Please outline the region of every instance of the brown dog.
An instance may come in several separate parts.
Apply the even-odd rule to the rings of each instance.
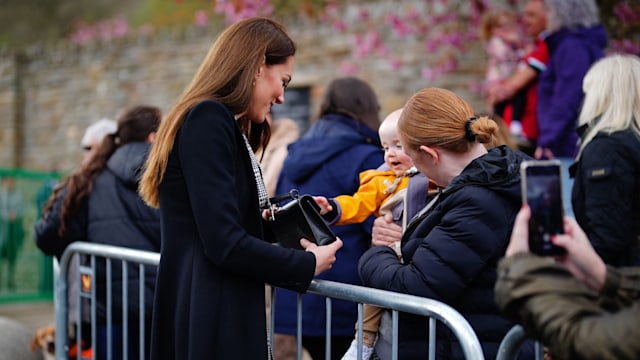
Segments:
[[[32,352],[41,351],[42,355],[45,360],[51,360],[55,359],[55,327],[53,323],[44,327],[37,329],[35,335],[30,343],[29,347]]]

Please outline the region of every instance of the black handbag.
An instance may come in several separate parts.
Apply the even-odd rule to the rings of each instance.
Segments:
[[[292,190],[287,194],[281,195],[270,199],[271,203],[271,208],[270,215],[267,222],[275,236],[276,240],[284,247],[290,248],[301,249],[300,239],[304,238],[321,246],[331,243],[336,240],[336,236],[332,231],[319,213],[320,209],[311,195],[304,195],[300,196],[298,190]],[[281,207],[277,204],[289,199],[293,199]]]

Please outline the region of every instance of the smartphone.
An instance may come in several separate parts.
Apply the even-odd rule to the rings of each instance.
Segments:
[[[529,233],[529,248],[532,253],[544,256],[562,255],[566,252],[564,248],[555,245],[550,241],[553,235],[563,233],[563,218],[564,214],[562,198],[562,183],[561,178],[562,166],[560,161],[554,160],[544,160],[540,161],[526,161],[521,164],[522,194],[523,202],[527,204],[532,212],[528,227]]]

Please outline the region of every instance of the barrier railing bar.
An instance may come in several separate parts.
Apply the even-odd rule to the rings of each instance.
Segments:
[[[514,325],[507,333],[501,342],[498,349],[496,360],[512,360],[516,358],[521,347],[528,338],[522,326],[520,325]],[[535,359],[542,360],[544,355],[543,344],[537,341],[535,343]]]
[[[439,301],[407,294],[401,294],[389,291],[323,280],[312,280],[308,292],[324,296],[357,302],[361,302],[401,311],[435,318],[448,326],[458,337],[466,359],[483,359],[482,349],[473,329],[463,316],[450,306]],[[397,338],[396,319],[394,319],[394,340]],[[355,295],[353,290],[357,290],[359,294]],[[397,343],[393,349],[396,354]]]
[[[128,360],[128,349],[129,345],[128,340],[129,338],[128,329],[128,270],[127,261],[123,260],[121,264],[122,270],[122,301],[121,306],[122,316],[122,320],[121,327],[122,325],[121,340],[123,345],[122,350],[123,353],[121,355],[124,360]],[[108,328],[107,331],[111,332],[114,329]]]
[[[82,253],[88,255],[93,255],[91,259],[93,272],[92,277],[92,305],[95,305],[96,294],[95,293],[95,255],[124,260],[133,261],[141,264],[152,265],[158,265],[160,258],[160,253],[118,247],[109,245],[80,242],[76,242],[69,245],[58,263],[58,275],[55,279],[55,297],[54,302],[58,305],[55,322],[56,328],[63,329],[67,328],[68,309],[66,305],[68,298],[67,289],[68,291],[67,280],[69,264],[74,253]],[[57,344],[63,344],[60,346],[56,346],[55,354],[56,360],[66,360],[69,349],[68,342],[68,335],[66,331],[56,331],[55,338]],[[95,306],[92,306],[92,337],[93,355],[95,359],[96,348],[96,321]],[[81,323],[81,316],[78,316],[78,323]],[[81,346],[78,349],[81,354]]]
[[[357,341],[357,357],[358,359],[362,359],[363,345],[363,325],[364,317],[364,306],[362,303],[358,303],[357,307],[358,309],[358,318]]]
[[[297,296],[297,314],[296,347],[297,352],[296,353],[297,360],[301,360],[302,354],[302,294],[298,293]]]
[[[106,282],[107,296],[107,325],[107,329],[112,329],[112,258],[105,258],[106,262],[106,274],[107,278]],[[107,360],[112,360],[112,346],[113,342],[111,330],[106,332],[107,341],[106,348],[107,356]],[[94,351],[98,350],[97,344],[92,344],[94,347]],[[96,304],[95,303],[91,305],[95,308]],[[92,280],[95,281],[95,279]]]
[[[91,359],[94,360],[96,357],[96,348],[95,344],[97,343],[97,306],[95,306],[97,298],[97,286],[95,274],[96,274],[96,260],[95,256],[91,256],[90,259],[91,272],[90,275],[90,293],[91,315],[91,322],[92,320],[91,329],[91,346],[93,349]],[[82,286],[80,282],[77,283],[81,285],[78,293],[82,293]],[[78,264],[80,264],[81,255],[77,255],[78,260]],[[79,315],[78,319],[78,323],[81,324],[81,318]],[[78,346],[79,353],[82,354],[82,349]],[[77,356],[81,358],[81,355]]]
[[[399,344],[398,345],[399,333],[399,311],[394,309],[392,312],[392,360],[398,360]]]
[[[325,297],[326,313],[326,318],[325,349],[325,360],[331,360],[331,345],[332,311],[332,302],[330,297]]]
[[[80,284],[79,290],[76,295],[76,299],[77,309],[76,314],[77,316],[76,329],[75,333],[76,337],[76,349],[81,349],[82,347],[81,341],[82,337],[82,329],[81,325],[82,321],[82,306],[83,292],[81,291],[82,287],[82,268],[80,267],[79,254],[76,258],[78,259],[78,269],[76,275],[75,273],[76,279],[76,284]]]
[[[436,331],[436,322],[434,318],[429,318],[429,349],[428,356],[429,360],[435,360],[435,353]]]
[[[145,279],[145,267],[143,264],[139,264],[139,314],[140,312],[139,321],[139,359],[145,359],[145,314],[145,298],[144,287],[146,282]]]

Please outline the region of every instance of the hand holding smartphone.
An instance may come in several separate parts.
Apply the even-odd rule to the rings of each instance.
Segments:
[[[526,161],[521,164],[522,194],[523,202],[527,204],[531,211],[531,217],[529,221],[529,248],[532,253],[543,256],[563,255],[567,251],[563,248],[555,245],[550,241],[553,235],[563,233],[563,219],[564,213],[562,199],[562,189],[561,176],[562,166],[559,160],[546,160],[544,161]]]

